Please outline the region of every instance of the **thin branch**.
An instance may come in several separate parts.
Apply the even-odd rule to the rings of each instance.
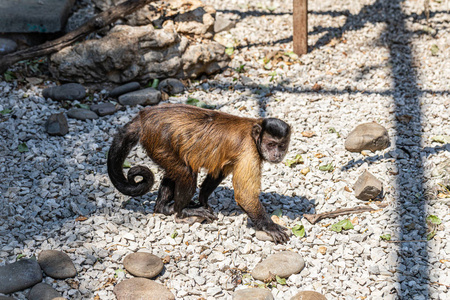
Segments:
[[[303,217],[307,219],[311,224],[314,224],[323,219],[328,218],[334,218],[343,215],[358,213],[374,211],[376,211],[377,210],[369,206],[357,206],[359,207],[340,209],[338,209],[334,211],[321,213],[319,214],[304,214]],[[382,203],[376,205],[381,209],[387,206],[387,204],[380,204]]]

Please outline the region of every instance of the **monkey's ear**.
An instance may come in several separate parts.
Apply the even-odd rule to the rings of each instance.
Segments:
[[[259,124],[255,124],[252,129],[252,136],[256,142],[259,138],[260,134],[262,130],[262,128]]]

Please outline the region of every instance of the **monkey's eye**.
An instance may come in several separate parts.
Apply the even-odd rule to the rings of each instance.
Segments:
[[[268,143],[268,147],[271,148],[275,147],[275,143]]]

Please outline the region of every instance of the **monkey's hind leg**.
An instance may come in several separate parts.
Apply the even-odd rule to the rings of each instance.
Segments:
[[[156,213],[161,213],[165,215],[171,215],[175,213],[173,205],[170,204],[174,198],[175,181],[171,179],[166,176],[164,176],[161,182],[159,189],[154,211]]]
[[[226,176],[221,172],[217,178],[215,178],[209,174],[207,176],[203,182],[201,186],[201,187],[199,195],[199,201],[201,206],[211,211],[212,213],[212,211],[208,203],[208,198],[223,180]]]
[[[202,206],[198,207],[188,207],[195,192],[197,175],[190,172],[189,176],[185,176],[182,179],[177,181],[175,186],[174,205],[174,209],[176,213],[176,221],[179,222],[189,223],[200,222],[204,221],[211,222],[217,219],[217,218],[209,209]]]

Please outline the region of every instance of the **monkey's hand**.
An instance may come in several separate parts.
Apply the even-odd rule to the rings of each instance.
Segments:
[[[265,217],[259,220],[254,221],[256,228],[265,232],[270,235],[275,243],[285,243],[289,240],[289,236],[286,231],[287,229],[273,222],[267,214]]]

